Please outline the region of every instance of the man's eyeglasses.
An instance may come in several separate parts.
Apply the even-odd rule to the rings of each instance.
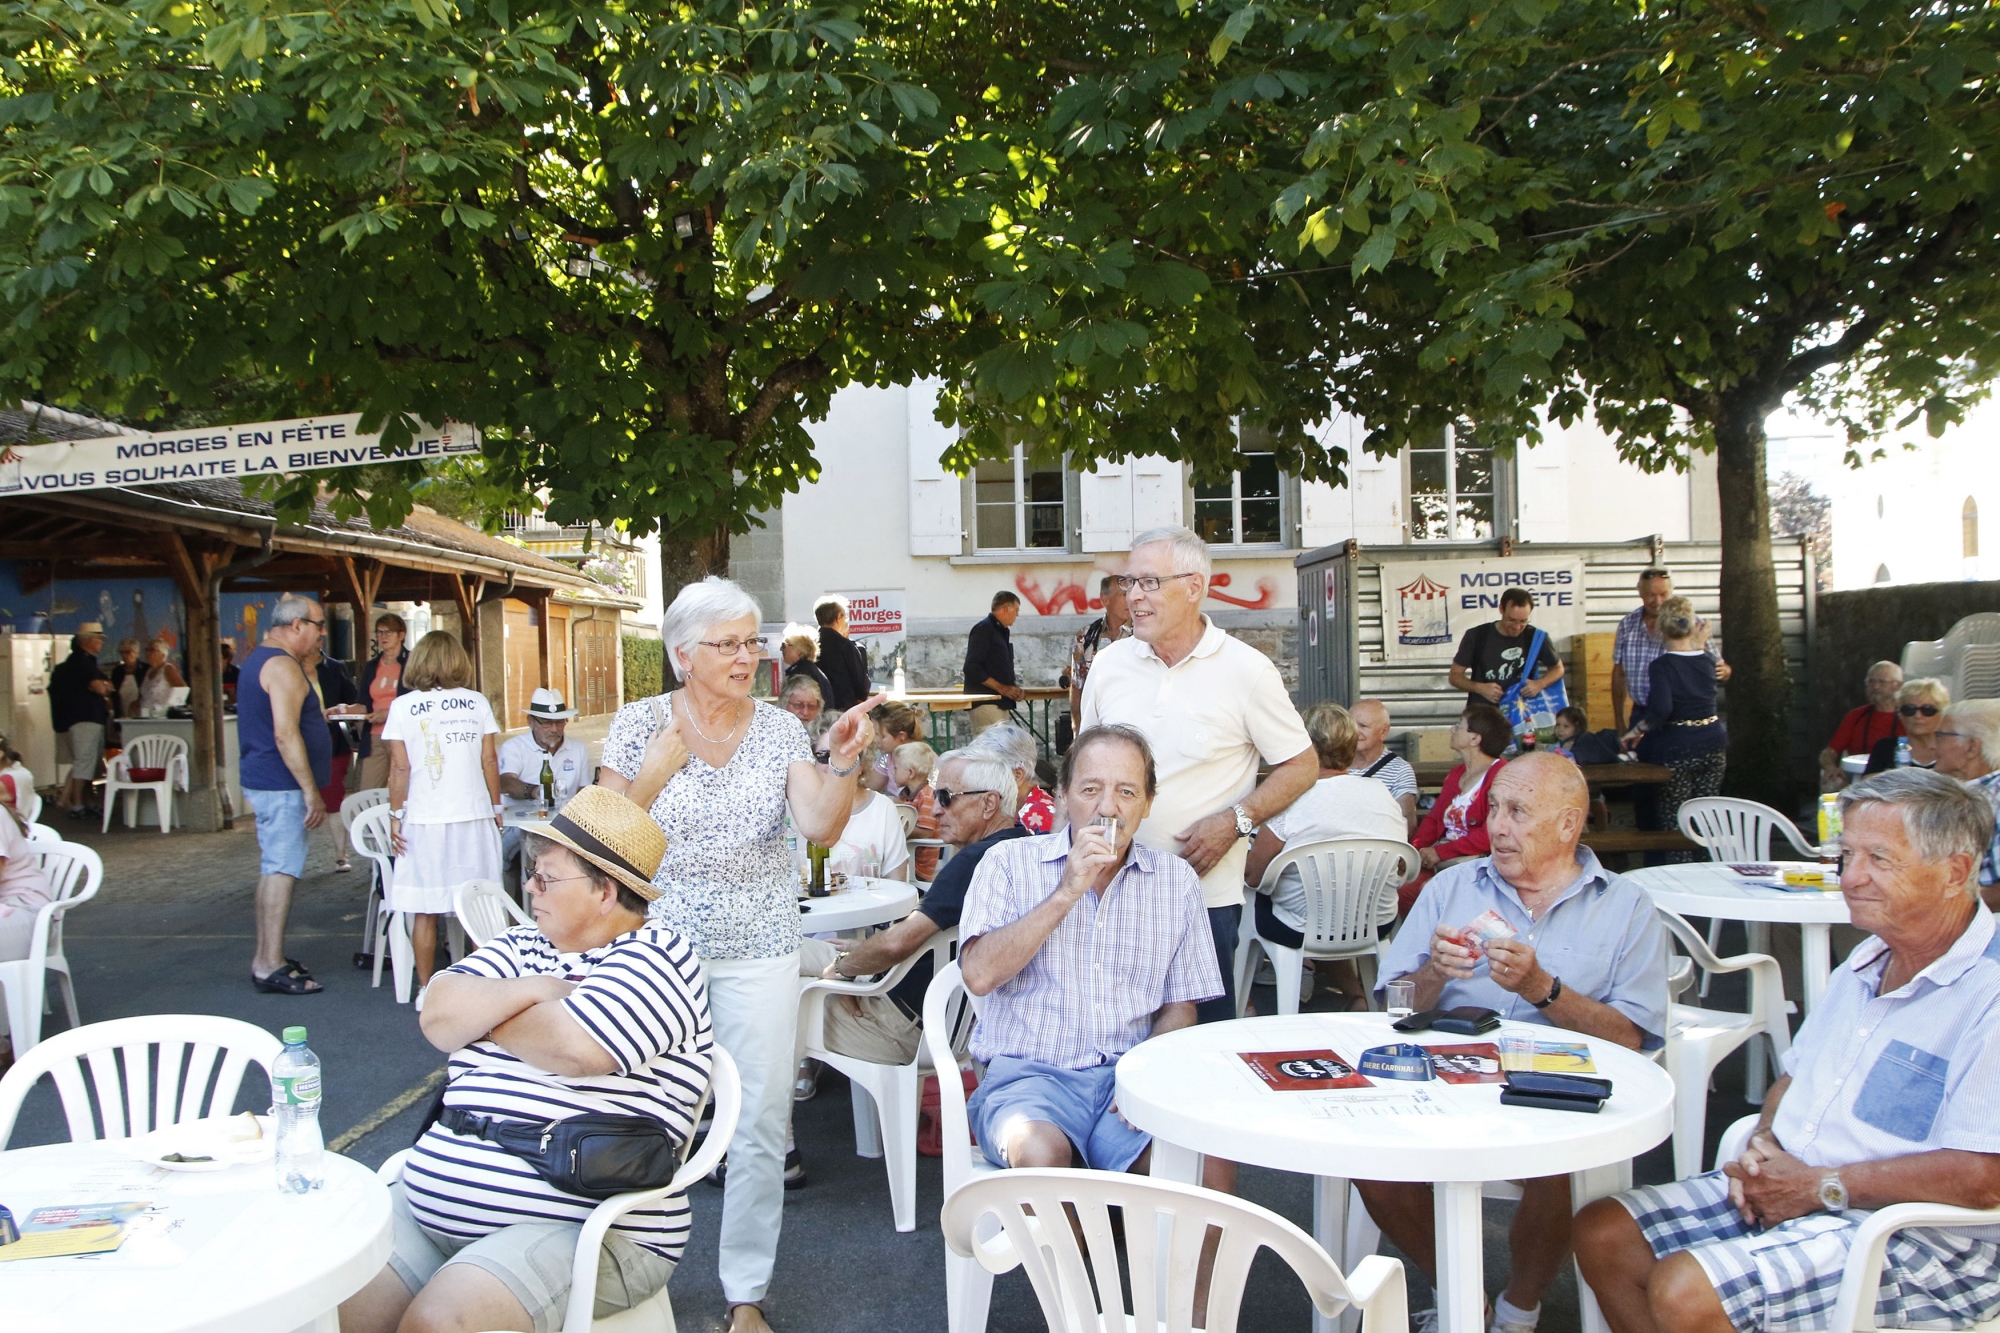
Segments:
[[[1112,582],[1122,590],[1128,593],[1134,589],[1150,593],[1157,592],[1164,582],[1185,578],[1198,577],[1194,572],[1188,572],[1162,576],[1141,576],[1117,575],[1112,577]]]
[[[1933,735],[1938,738],[1978,739],[1975,737],[1971,736],[1966,733],[1962,733],[1951,731],[1940,730]]]
[[[1936,716],[1942,711],[1938,706],[1929,704],[1904,704],[1897,710],[1902,717],[1913,717],[1917,716],[1930,717]]]
[[[318,620],[307,619],[303,623],[316,628],[324,630],[326,622],[323,620]]]
[[[964,790],[955,792],[948,788],[936,787],[933,794],[940,809],[949,809],[954,801],[965,796],[988,794],[1000,795],[999,793],[986,789]]]
[[[718,641],[696,641],[704,646],[708,646],[716,650],[721,656],[734,658],[743,648],[749,648],[753,655],[762,655],[769,641],[762,637],[746,639],[730,638]]]

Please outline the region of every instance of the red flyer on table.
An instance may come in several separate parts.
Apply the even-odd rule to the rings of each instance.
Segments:
[[[1439,1080],[1452,1085],[1504,1083],[1505,1076],[1502,1070],[1497,1046],[1491,1042],[1455,1045],[1427,1046],[1426,1050]]]
[[[1357,1072],[1353,1064],[1330,1049],[1277,1052],[1246,1052],[1239,1055],[1266,1085],[1276,1091],[1323,1091],[1335,1089],[1373,1088],[1373,1082]]]

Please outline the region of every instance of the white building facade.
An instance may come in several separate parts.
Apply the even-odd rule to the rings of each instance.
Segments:
[[[828,418],[811,426],[822,475],[732,546],[732,573],[759,597],[767,621],[812,622],[813,603],[826,592],[879,594],[901,614],[909,685],[933,688],[959,684],[965,632],[987,611],[994,592],[1014,590],[1024,602],[1013,636],[1023,684],[1056,684],[1074,635],[1100,613],[1097,586],[1103,574],[1121,572],[1134,533],[1167,523],[1192,526],[1211,542],[1215,572],[1206,609],[1216,621],[1271,655],[1296,682],[1296,555],[1351,538],[1370,548],[1521,542],[1713,541],[1719,531],[1713,459],[1701,458],[1690,471],[1647,475],[1620,460],[1608,438],[1586,426],[1548,428],[1544,442],[1513,457],[1458,431],[1390,460],[1362,454],[1360,424],[1345,418],[1329,426],[1323,440],[1348,450],[1349,485],[1337,487],[1281,475],[1269,457],[1251,453],[1227,486],[1196,486],[1182,463],[1142,457],[1079,471],[1015,459],[982,463],[969,478],[947,472],[938,461],[954,437],[935,418],[935,384],[885,388],[852,387],[835,396]],[[886,653],[870,654],[883,676]]]

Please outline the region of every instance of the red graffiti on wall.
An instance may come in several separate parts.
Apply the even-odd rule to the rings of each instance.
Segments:
[[[1231,575],[1226,572],[1217,572],[1210,578],[1208,596],[1215,600],[1246,609],[1265,609],[1275,606],[1277,595],[1275,584],[1268,578],[1260,578],[1257,585],[1259,596],[1254,600],[1233,596],[1216,590],[1231,585]]]
[[[1066,606],[1073,605],[1077,614],[1086,614],[1092,610],[1101,609],[1102,603],[1090,598],[1084,586],[1065,575],[1052,591],[1044,593],[1039,579],[1025,570],[1017,571],[1014,581],[1015,589],[1043,616],[1062,614]]]

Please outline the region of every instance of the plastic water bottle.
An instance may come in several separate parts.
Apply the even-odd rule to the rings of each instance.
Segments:
[[[321,1061],[307,1046],[307,1029],[299,1025],[283,1029],[284,1046],[274,1063],[271,1076],[273,1112],[276,1130],[275,1157],[278,1187],[281,1192],[302,1194],[324,1187],[323,1141],[318,1119],[322,1094]]]
[[[1907,737],[1898,737],[1895,755],[1895,764],[1899,766],[1910,766],[1913,762],[1911,751],[1910,742]]]

